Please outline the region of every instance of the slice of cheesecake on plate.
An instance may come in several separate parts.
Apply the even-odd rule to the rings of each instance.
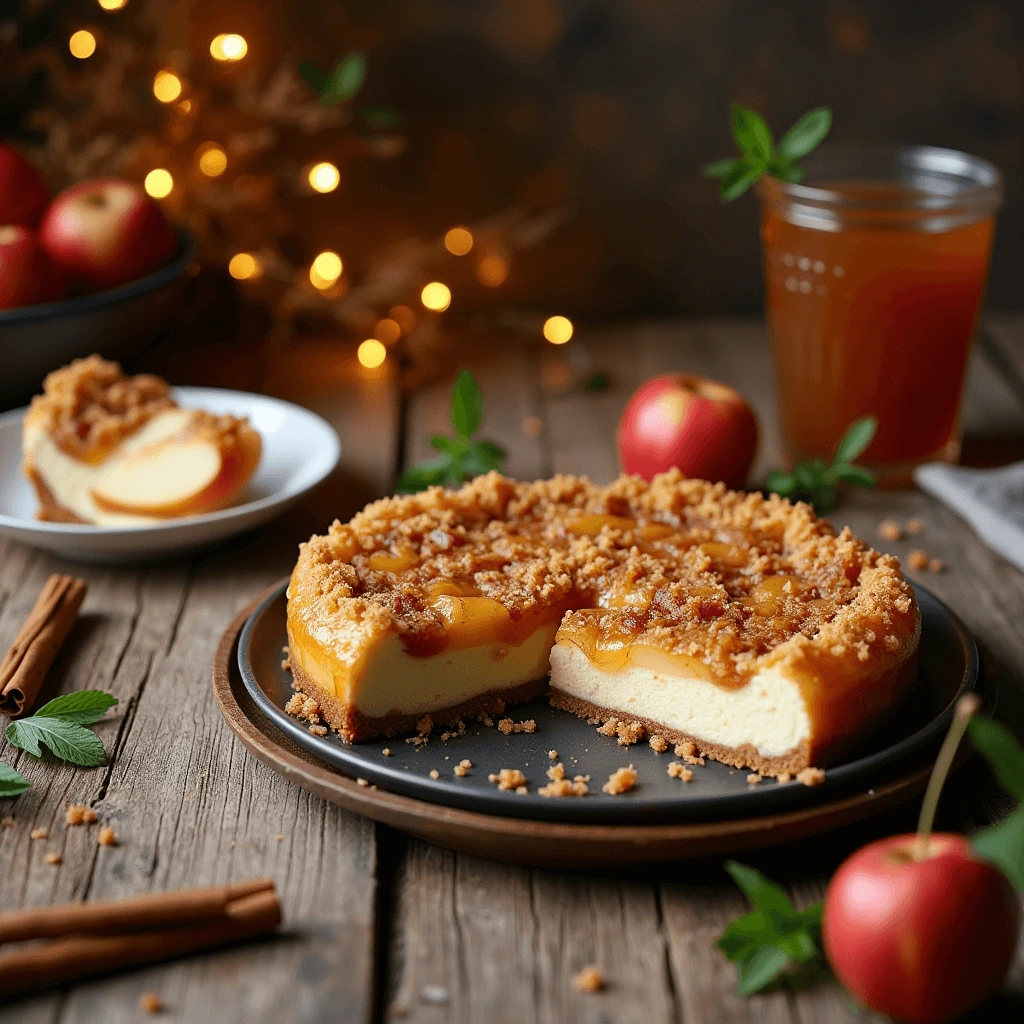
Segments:
[[[178,407],[166,382],[152,375],[126,376],[118,365],[93,355],[47,375],[43,394],[34,398],[23,423],[23,470],[37,492],[40,520],[110,526],[138,526],[214,511],[230,505],[247,485],[260,460],[262,444],[259,433],[243,418]]]
[[[553,704],[635,738],[645,733],[692,745],[694,752],[765,774],[782,775],[834,762],[879,725],[902,701],[914,679],[921,621],[912,590],[900,574],[898,562],[781,498],[733,492],[671,472],[648,483],[625,476],[604,489],[574,476],[521,484],[490,473],[455,491],[440,490],[380,501],[302,546],[288,589],[289,660],[297,688],[316,698],[320,715],[348,742],[407,730],[428,714],[436,725],[490,713],[549,689]]]

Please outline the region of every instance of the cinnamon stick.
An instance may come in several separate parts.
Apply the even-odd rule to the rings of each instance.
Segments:
[[[71,935],[125,933],[207,922],[231,916],[238,900],[261,892],[274,890],[274,881],[268,878],[257,878],[242,883],[153,894],[129,900],[101,903],[86,903],[26,909],[0,914],[0,943],[59,937]]]
[[[14,718],[31,712],[46,676],[75,621],[87,589],[86,581],[70,576],[55,574],[49,577],[27,620],[18,633],[0,665],[0,710]]]
[[[80,978],[164,960],[259,935],[274,930],[281,922],[281,911],[276,895],[271,888],[231,901],[224,919],[212,923],[206,922],[181,927],[106,936],[93,935],[67,938],[0,955],[0,996],[8,996],[42,988],[52,988]]]

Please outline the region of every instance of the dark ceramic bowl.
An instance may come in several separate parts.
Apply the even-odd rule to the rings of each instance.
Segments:
[[[0,311],[0,410],[23,402],[28,396],[39,391],[45,375],[76,358],[97,352],[109,358],[123,358],[136,353],[155,336],[167,315],[184,271],[195,258],[196,240],[185,231],[178,230],[178,252],[169,263],[152,273],[111,290],[48,303]]]

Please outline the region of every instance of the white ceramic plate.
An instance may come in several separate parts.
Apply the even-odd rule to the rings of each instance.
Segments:
[[[163,557],[200,548],[261,525],[285,511],[330,474],[338,462],[342,445],[332,427],[318,416],[294,404],[254,394],[220,389],[184,387],[172,389],[173,398],[182,406],[247,417],[263,439],[262,457],[257,471],[235,505],[216,512],[146,526],[107,528],[88,525],[42,522],[36,519],[38,505],[34,491],[21,472],[21,433],[25,408],[0,415],[0,535],[76,560],[96,562],[126,562]]]

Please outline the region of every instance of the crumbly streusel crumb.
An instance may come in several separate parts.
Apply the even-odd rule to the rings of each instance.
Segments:
[[[362,787],[366,787],[369,786],[368,780],[364,778],[360,777],[356,779],[356,784]]]
[[[530,719],[519,722],[515,722],[510,718],[504,718],[498,722],[498,729],[505,735],[524,733],[531,734],[536,731],[536,720]]]
[[[152,993],[145,993],[140,997],[139,1006],[142,1011],[149,1014],[157,1014],[163,1012],[164,1005],[159,995]]]
[[[813,787],[821,784],[825,781],[826,775],[825,771],[819,768],[813,767],[806,767],[796,774],[797,781],[808,787]]]
[[[603,973],[597,966],[589,965],[578,972],[574,979],[574,986],[579,992],[595,993],[603,989],[605,984]]]
[[[937,558],[931,558],[928,563],[928,570],[933,573],[938,573],[944,570],[945,566],[942,560]]]
[[[548,750],[548,758],[553,761],[558,759],[558,751],[554,749]]]
[[[611,774],[608,780],[602,787],[603,792],[610,795],[620,795],[633,789],[636,783],[637,775],[633,765],[626,767],[620,768]]]
[[[914,549],[908,553],[907,562],[910,568],[915,571],[923,571],[927,569],[929,564],[930,559],[927,553],[920,549]]]
[[[646,735],[646,730],[644,726],[637,722],[619,722],[616,729],[616,734],[618,738],[618,744],[621,746],[630,746],[640,741]]]
[[[436,768],[430,770],[429,775],[431,779],[438,780],[440,777],[440,773]]]
[[[513,732],[514,724],[511,718],[503,718],[498,723],[498,728],[505,736],[509,735]]]
[[[696,745],[690,740],[679,742],[674,748],[674,752],[676,756],[682,758],[687,764],[694,765],[705,765],[705,759],[696,753]]]
[[[279,833],[274,836],[274,840],[277,842],[283,842],[286,836],[282,833]]]
[[[527,780],[525,776],[519,769],[511,768],[501,768],[497,774],[492,773],[488,775],[488,781],[497,785],[499,790],[513,790],[517,791],[526,786]]]
[[[777,783],[789,783],[793,777],[791,773],[787,771],[783,771],[778,774],[777,779]]]
[[[85,821],[86,807],[82,805],[72,804],[66,809],[65,822],[67,826],[77,826],[82,825]]]
[[[898,523],[892,520],[887,519],[882,521],[877,528],[878,535],[884,540],[891,542],[895,542],[900,540],[902,536],[902,530]]]
[[[762,781],[763,777],[758,773],[752,773],[747,775],[746,781],[750,784],[758,784]]]
[[[467,758],[463,758],[460,762],[458,766],[467,770],[473,767],[471,760]]]
[[[98,822],[98,814],[92,807],[86,807],[84,811],[83,820],[84,824],[92,824]]]
[[[653,734],[649,740],[649,745],[656,753],[663,753],[667,750],[669,745],[665,738],[659,734]]]
[[[616,735],[619,724],[617,719],[613,718],[609,719],[597,728],[597,732],[603,735],[611,737]]]
[[[113,828],[109,826],[104,826],[99,829],[97,836],[97,841],[99,845],[108,846],[116,846],[118,842],[116,834]]]
[[[58,865],[62,863],[62,855],[58,852],[51,852],[46,853],[43,858],[45,864]]]
[[[923,532],[925,528],[925,522],[919,518],[911,518],[906,524],[905,530],[908,535],[915,536]]]
[[[312,734],[321,737],[326,736],[328,732],[327,727],[321,724],[313,724],[308,727],[308,731]]]
[[[548,767],[546,771],[547,777],[552,780],[560,780],[564,778],[565,774],[564,764],[557,763]]]
[[[13,827],[15,823],[15,818],[12,816],[6,816],[2,819],[0,819],[0,827],[7,828]]]
[[[692,781],[694,774],[690,768],[684,766],[681,762],[675,761],[669,763],[667,770],[667,774],[673,778],[679,778],[684,782],[688,782]]]
[[[552,798],[561,798],[575,796],[586,796],[589,792],[589,787],[583,777],[579,776],[571,781],[562,777],[552,777],[552,782],[536,790],[541,796]],[[549,777],[551,777],[549,769]]]
[[[431,718],[429,715],[425,715],[416,723],[416,731],[422,736],[426,736],[430,734],[433,728],[433,723]]]
[[[42,827],[34,828],[30,833],[30,840],[40,840],[48,838],[49,834],[47,829]]]
[[[382,754],[385,756],[392,756],[392,752],[391,752],[390,748],[385,747],[384,749],[383,747]]]
[[[469,773],[469,769],[461,764],[454,766],[453,770],[455,775],[458,777],[466,777]]]
[[[300,715],[306,699],[304,694],[300,692],[295,692],[288,700],[284,707],[286,713],[296,717]]]

